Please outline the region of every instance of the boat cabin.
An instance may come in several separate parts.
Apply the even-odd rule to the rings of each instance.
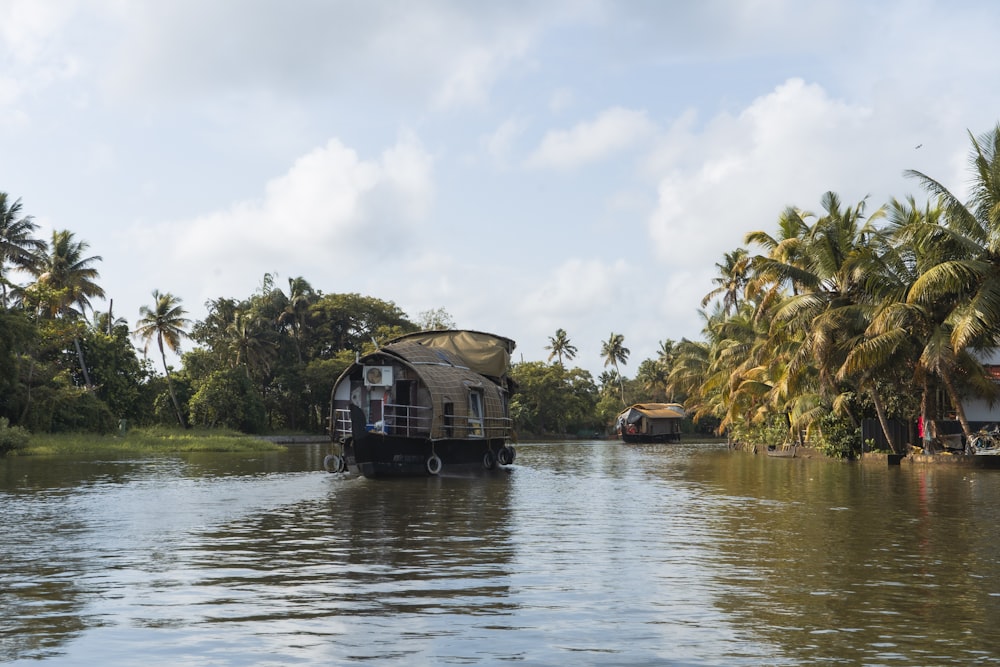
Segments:
[[[360,358],[337,379],[332,396],[331,435],[340,440],[366,432],[430,440],[507,438],[511,431],[511,421],[508,416],[508,400],[513,387],[507,374],[513,341],[496,335],[464,330],[418,332],[395,339],[374,352]]]
[[[616,428],[620,438],[625,442],[676,442],[681,440],[681,422],[686,416],[683,406],[676,403],[645,403],[631,405],[618,415]]]

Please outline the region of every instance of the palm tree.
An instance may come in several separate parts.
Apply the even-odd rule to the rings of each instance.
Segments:
[[[915,170],[904,172],[909,176],[918,178],[927,190],[940,198],[945,211],[947,234],[939,236],[938,240],[957,250],[955,254],[925,271],[914,284],[909,297],[911,301],[934,301],[949,297],[956,298],[952,344],[956,353],[975,343],[992,344],[1000,327],[1000,123],[993,130],[976,138],[970,134],[973,147],[969,158],[974,176],[969,203],[963,203],[939,182]]]
[[[723,312],[727,315],[737,307],[744,289],[747,285],[750,265],[748,251],[744,248],[738,248],[725,254],[723,263],[715,263],[719,273],[712,281],[718,286],[703,297],[701,306],[705,307],[712,299],[721,296]]]
[[[39,262],[32,265],[31,270],[39,284],[46,286],[48,297],[45,304],[48,316],[63,315],[73,317],[80,316],[91,307],[90,298],[104,298],[104,290],[94,281],[100,276],[94,264],[102,260],[100,256],[84,257],[90,245],[85,241],[77,241],[73,233],[67,230],[57,230],[52,232],[52,240],[47,253],[41,257]]]
[[[556,330],[555,335],[549,338],[549,344],[544,349],[550,350],[548,361],[552,361],[553,357],[557,357],[559,365],[563,366],[563,356],[571,360],[577,355],[577,348],[571,344],[566,331],[561,328]]]
[[[85,241],[77,241],[72,232],[65,230],[54,230],[48,252],[28,267],[36,279],[36,288],[40,296],[39,307],[47,317],[59,316],[71,320],[81,317],[91,305],[90,298],[104,298],[104,290],[94,281],[100,276],[93,264],[103,259],[99,256],[84,257],[90,245]],[[92,386],[78,336],[73,337],[74,344],[86,385]]]
[[[259,378],[270,371],[270,363],[275,353],[273,333],[263,319],[243,309],[237,309],[226,330],[228,341],[229,355],[234,367],[243,366],[247,379],[253,381],[255,372]]]
[[[147,350],[150,341],[155,337],[161,356],[170,396],[180,425],[186,427],[185,421],[170,378],[170,372],[165,355],[165,346],[175,353],[179,350],[181,340],[186,336],[185,330],[190,321],[185,318],[186,312],[181,306],[181,300],[169,293],[160,294],[158,290],[153,290],[152,294],[154,304],[152,308],[145,306],[140,307],[140,318],[133,333],[144,339]]]
[[[884,215],[882,208],[864,220],[865,200],[844,211],[836,194],[827,191],[821,199],[826,214],[809,229],[804,267],[790,267],[785,276],[794,275],[802,291],[784,300],[776,313],[776,321],[789,324],[805,335],[803,342],[819,373],[820,387],[831,401],[838,394],[836,374],[841,367],[854,339],[867,327],[868,306],[873,305],[870,290],[881,268],[872,238],[879,233],[873,222]]]
[[[287,300],[283,311],[279,317],[279,324],[291,324],[298,362],[301,364],[303,360],[301,348],[301,338],[309,306],[315,299],[315,292],[309,283],[302,277],[288,279],[289,290]]]
[[[38,227],[31,216],[21,215],[22,204],[20,199],[8,204],[7,193],[0,192],[0,289],[2,289],[2,304],[6,306],[9,281],[3,275],[8,266],[29,271],[39,262],[40,257],[46,250],[45,242],[31,236]]]
[[[604,359],[604,366],[613,365],[620,385],[623,404],[627,405],[624,393],[624,384],[618,364],[626,364],[630,351],[623,344],[624,337],[623,335],[612,332],[608,340],[602,343],[601,354]]]

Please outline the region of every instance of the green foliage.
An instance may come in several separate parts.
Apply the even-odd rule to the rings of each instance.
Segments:
[[[447,330],[456,328],[455,321],[445,308],[438,308],[420,312],[417,317],[416,324],[422,330]]]
[[[192,381],[186,372],[170,374],[173,382],[169,384],[164,376],[158,376],[151,383],[155,388],[155,396],[153,400],[153,419],[148,423],[174,426],[179,425],[174,404],[170,394],[171,384],[175,395],[182,411],[186,413],[189,400],[193,394]]]
[[[849,420],[830,412],[819,419],[818,430],[814,438],[818,448],[826,455],[837,458],[854,458],[859,454],[862,440],[860,428],[853,425]]]
[[[37,329],[22,312],[0,311],[0,416],[16,421],[23,409],[24,397],[24,388],[21,381],[22,367],[31,362],[23,355],[37,336]]]
[[[20,424],[33,432],[75,432],[88,431],[96,433],[108,433],[116,428],[118,419],[93,391],[78,387],[71,382],[67,373],[63,372],[59,374],[49,382],[34,389],[25,420]]]
[[[229,369],[214,372],[208,377],[199,382],[199,387],[189,402],[190,420],[192,424],[210,428],[230,428],[246,433],[262,433],[266,423],[266,413],[262,399],[242,369]]]
[[[140,417],[142,410],[139,401],[142,394],[141,388],[151,375],[150,369],[141,363],[129,338],[128,328],[124,326],[117,326],[110,335],[94,329],[89,329],[84,332],[81,342],[89,372],[97,397],[103,401],[113,415],[133,421]]]
[[[22,449],[29,443],[29,434],[27,430],[18,426],[11,426],[8,419],[4,417],[0,417],[0,454],[5,455]]]
[[[597,391],[589,372],[578,369],[567,370],[560,364],[546,364],[542,362],[521,362],[513,366],[511,376],[518,385],[518,391],[511,399],[510,411],[517,431],[539,435],[559,435],[574,434],[580,431],[592,431],[600,425],[595,418]]]
[[[757,423],[744,422],[731,426],[730,431],[732,440],[737,443],[760,447],[775,446],[781,446],[790,442],[788,423],[784,415],[771,415],[765,421]]]

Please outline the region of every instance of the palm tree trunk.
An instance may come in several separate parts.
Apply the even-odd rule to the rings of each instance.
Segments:
[[[898,445],[893,438],[889,425],[884,404],[878,392],[873,386],[870,391],[876,412],[885,437],[893,453],[897,454],[902,453]]]
[[[949,397],[954,407],[964,435],[967,441],[971,440],[972,435],[960,397],[955,387],[950,373],[942,373],[942,377]]]
[[[81,367],[86,387],[89,389],[93,387],[89,374],[80,342],[78,337],[74,337],[74,343],[79,362]]]
[[[921,439],[920,446],[924,454],[928,453],[926,445],[930,440],[929,433],[929,418],[930,388],[928,380],[925,376],[923,379],[920,412],[922,431],[919,435]]]
[[[26,384],[26,395],[24,408],[20,417],[19,423],[23,425],[29,413],[29,409],[31,405],[32,401],[31,389],[32,385],[33,373],[35,362],[34,356],[30,357],[28,374]]]
[[[623,405],[627,406],[628,405],[625,399],[623,378],[622,377],[617,362],[614,365],[619,381],[622,401],[623,401]]]
[[[162,361],[168,386],[168,391],[175,409],[175,413],[182,428],[186,428],[186,424],[181,410],[173,388],[165,356],[165,353],[162,341],[162,335],[158,335],[158,343],[161,354]]]

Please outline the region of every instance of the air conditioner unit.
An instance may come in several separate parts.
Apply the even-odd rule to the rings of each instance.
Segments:
[[[387,387],[393,385],[392,366],[364,366],[363,373],[365,385],[370,387],[375,386],[380,386]]]

